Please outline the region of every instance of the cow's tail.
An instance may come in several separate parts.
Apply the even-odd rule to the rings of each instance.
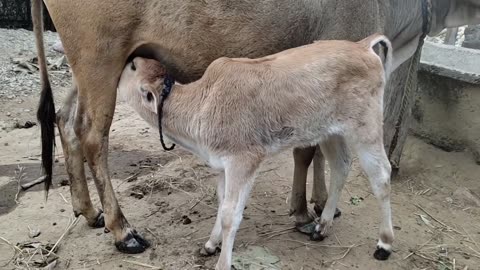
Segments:
[[[42,165],[45,176],[44,186],[45,192],[45,199],[48,199],[48,192],[52,183],[53,162],[54,158],[55,136],[54,130],[56,115],[52,90],[48,75],[43,36],[43,0],[32,0],[32,16],[33,28],[36,39],[36,44],[38,56],[38,63],[40,72],[41,90],[40,100],[37,112],[37,118],[40,123],[41,131],[42,155]]]
[[[373,52],[377,51],[376,55],[377,54],[380,58],[382,62],[384,69],[385,73],[385,77],[388,78],[392,70],[392,55],[393,51],[392,46],[390,40],[386,36],[379,34],[374,34],[359,42],[364,44],[368,48],[372,50]],[[377,47],[380,44],[381,48]]]

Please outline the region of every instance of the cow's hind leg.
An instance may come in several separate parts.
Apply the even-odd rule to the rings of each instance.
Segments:
[[[340,196],[351,166],[351,157],[344,138],[340,136],[332,136],[326,141],[322,143],[321,148],[327,159],[331,170],[331,175],[329,193],[328,198],[320,218],[320,223],[316,226],[315,231],[311,236],[312,240],[322,240],[326,237],[328,230],[331,226],[336,212],[338,200],[339,200]]]
[[[313,179],[312,194],[310,202],[314,204],[314,210],[317,215],[321,216],[327,201],[328,195],[326,187],[325,174],[325,159],[321,149],[319,145],[317,145],[313,159]],[[341,211],[337,208],[335,210],[334,218],[341,216]]]
[[[314,156],[315,150],[314,146],[307,148],[297,148],[293,150],[294,162],[294,171],[291,200],[290,214],[295,216],[297,230],[303,233],[311,234],[314,228],[313,218],[309,215],[307,206],[306,193],[307,172]]]
[[[117,249],[126,253],[141,253],[149,246],[148,242],[131,227],[120,208],[113,189],[108,170],[108,153],[109,131],[112,122],[116,99],[116,90],[118,79],[116,75],[120,75],[123,63],[112,61],[102,61],[95,57],[82,57],[76,67],[89,67],[79,69],[77,73],[74,67],[74,72],[78,88],[78,106],[75,120],[74,129],[83,147],[83,151],[93,175],[99,196],[103,207],[105,220],[105,228],[113,233]]]
[[[57,124],[59,129],[65,160],[66,169],[68,173],[70,182],[70,188],[73,210],[76,217],[83,215],[87,220],[88,224],[92,227],[99,228],[105,226],[104,219],[102,211],[96,210],[93,206],[90,198],[84,170],[83,153],[80,142],[75,133],[73,128],[77,103],[77,88],[74,86],[63,107],[57,113]]]

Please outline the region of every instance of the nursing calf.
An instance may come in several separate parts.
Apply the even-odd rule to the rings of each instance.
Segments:
[[[221,253],[216,269],[230,269],[234,237],[241,221],[245,204],[254,182],[256,170],[264,159],[282,150],[320,144],[331,166],[332,176],[328,199],[319,224],[315,229],[319,237],[325,237],[332,223],[337,203],[351,165],[350,149],[357,153],[362,167],[369,179],[375,195],[380,203],[382,214],[380,237],[374,256],[378,259],[387,259],[390,254],[393,237],[390,202],[390,165],[383,146],[383,93],[392,51],[390,43],[385,36],[374,35],[356,43],[345,41],[321,41],[257,59],[239,58],[219,58],[212,63],[200,79],[189,84],[173,86],[171,93],[164,101],[163,109],[159,106],[166,73],[164,66],[155,60],[136,58],[124,68],[119,84],[119,91],[150,125],[158,126],[157,115],[162,109],[162,130],[169,139],[208,161],[211,166],[224,171],[218,182],[217,190],[219,205],[216,222],[204,250],[208,254],[213,254],[221,243]],[[379,48],[379,56],[374,52],[374,48]]]

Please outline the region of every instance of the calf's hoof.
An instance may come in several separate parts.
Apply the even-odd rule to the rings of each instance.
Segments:
[[[322,241],[327,237],[325,236],[324,236],[319,232],[314,231],[310,236],[310,240],[313,241]]]
[[[323,210],[324,209],[319,206],[315,205],[314,208],[314,210],[318,217],[321,217]],[[340,217],[342,213],[340,209],[336,208],[335,211],[334,218],[336,218]]]
[[[324,236],[318,232],[315,232],[310,235],[310,241],[315,241],[319,242],[324,240],[324,239],[328,237]]]
[[[378,247],[377,248],[373,255],[375,259],[382,261],[387,260],[391,254],[391,251],[385,250],[384,248]]]
[[[134,254],[140,253],[146,250],[150,245],[150,243],[146,240],[139,234],[135,230],[131,230],[123,240],[115,242],[115,245],[118,250],[123,253]]]
[[[203,247],[199,250],[199,254],[202,256],[207,257],[215,255],[222,250],[218,247],[212,248]]]

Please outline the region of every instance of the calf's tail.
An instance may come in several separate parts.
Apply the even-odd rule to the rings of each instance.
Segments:
[[[385,73],[385,77],[388,78],[392,70],[392,55],[393,51],[392,46],[390,40],[386,36],[379,34],[374,34],[359,42],[366,45],[370,49],[375,52],[375,49],[379,44],[382,48],[379,50],[377,55],[381,58],[383,65]]]
[[[40,100],[37,112],[37,118],[40,123],[41,130],[42,160],[42,165],[45,176],[44,186],[45,192],[45,199],[48,199],[48,194],[52,181],[53,164],[55,141],[55,133],[54,128],[56,116],[55,115],[55,109],[53,95],[48,75],[43,37],[43,18],[42,14],[43,8],[43,0],[31,0],[32,10],[32,18],[33,28],[36,39],[36,44],[40,74],[41,90]]]

